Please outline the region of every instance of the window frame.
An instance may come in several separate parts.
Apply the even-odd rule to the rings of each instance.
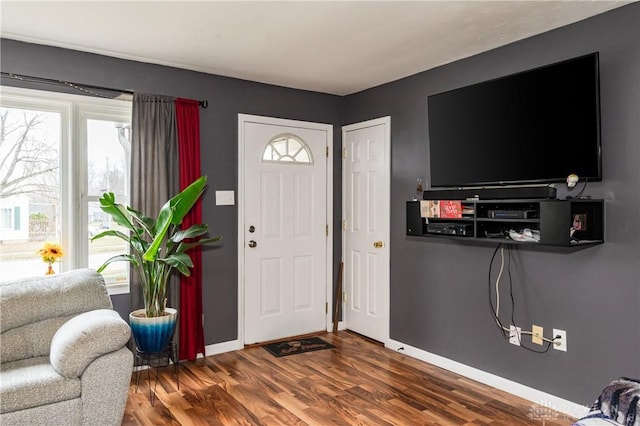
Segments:
[[[300,137],[292,133],[281,133],[270,139],[264,147],[262,151],[261,162],[266,163],[295,164],[298,165],[313,165],[314,161],[313,154],[307,143]],[[290,154],[289,145],[291,139],[300,145],[300,149],[293,156]],[[282,140],[286,141],[287,150],[285,153],[281,153],[274,145]],[[279,154],[279,159],[269,159],[265,158],[269,149],[273,152],[274,151]],[[301,151],[307,155],[308,161],[302,161],[295,159]],[[283,160],[283,158],[289,158],[292,160]]]
[[[59,160],[61,187],[60,193],[61,243],[65,251],[65,256],[60,263],[61,272],[81,268],[88,267],[88,202],[97,201],[99,197],[88,195],[88,168],[87,131],[86,120],[94,119],[127,122],[131,123],[132,99],[106,99],[70,94],[4,86],[0,86],[0,105],[11,108],[31,109],[59,113],[61,118]],[[130,279],[125,282],[106,285],[110,295],[130,293]]]

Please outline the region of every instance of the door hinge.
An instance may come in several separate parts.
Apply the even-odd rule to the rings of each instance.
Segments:
[[[325,302],[325,313],[328,313],[328,302]]]
[[[327,223],[325,230],[326,230],[326,236],[329,236],[329,227]]]
[[[345,159],[347,158],[347,150],[348,149],[344,148],[342,150],[342,158]]]
[[[346,232],[347,228],[347,224],[346,219],[343,219],[342,224],[342,230],[345,230]]]
[[[347,294],[348,293],[344,292],[342,294],[342,301],[345,302],[347,301]]]
[[[330,147],[326,146],[326,157],[329,158],[329,148]]]

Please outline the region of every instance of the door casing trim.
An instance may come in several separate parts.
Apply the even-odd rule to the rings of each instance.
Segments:
[[[326,331],[332,331],[333,293],[332,279],[333,271],[333,167],[333,125],[327,124],[285,119],[239,113],[238,118],[238,184],[237,191],[238,225],[237,234],[238,240],[238,284],[238,322],[237,339],[243,346],[245,342],[245,334],[244,330],[245,324],[245,300],[244,296],[245,286],[244,265],[245,261],[244,252],[244,237],[245,227],[244,200],[245,168],[244,157],[245,153],[244,140],[244,124],[248,122],[269,125],[299,127],[315,130],[326,131],[328,154],[326,158],[326,216],[328,233],[326,243],[326,295],[327,311],[325,325]]]

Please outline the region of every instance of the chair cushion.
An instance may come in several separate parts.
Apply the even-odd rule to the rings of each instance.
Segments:
[[[107,309],[100,309],[81,314],[71,319],[61,326],[52,339],[50,358],[51,364],[58,373],[68,378],[79,377],[88,365],[99,356],[116,351],[126,345],[130,338],[130,329],[127,323],[115,311]]]
[[[6,363],[0,365],[0,413],[5,413],[73,399],[81,396],[81,382],[79,378],[71,379],[61,376],[51,365],[48,357],[39,357]]]

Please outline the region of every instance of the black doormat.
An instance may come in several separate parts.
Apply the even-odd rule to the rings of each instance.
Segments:
[[[294,340],[277,342],[263,345],[262,347],[264,348],[276,357],[281,357],[296,354],[326,349],[334,348],[335,346],[317,337],[311,337],[307,338],[303,338]]]

